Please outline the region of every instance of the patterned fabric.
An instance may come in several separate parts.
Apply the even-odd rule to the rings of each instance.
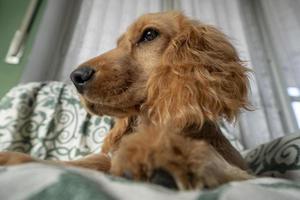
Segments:
[[[253,172],[257,175],[262,176],[270,176],[290,179],[291,180],[300,180],[300,133],[279,138],[269,143],[261,145],[254,149],[249,151],[248,152],[245,157],[246,161],[248,162],[249,166]]]
[[[211,200],[215,199],[230,200],[247,200],[284,199],[295,200],[300,198],[300,134],[296,134],[277,139],[254,149],[245,152],[245,158],[253,172],[258,175],[289,178],[291,180],[285,180],[277,178],[259,178],[241,182],[233,182],[212,190],[181,192],[177,192],[153,185],[128,181],[120,178],[112,177],[96,171],[70,167],[47,165],[36,163],[7,167],[0,167],[0,199],[10,200],[21,199],[74,199],[78,200],[99,199],[157,199],[188,199]],[[100,151],[103,138],[111,126],[112,119],[108,117],[89,116],[80,105],[77,97],[70,86],[58,82],[49,83],[33,83],[13,88],[0,102],[0,150],[10,150],[26,152],[43,159],[75,159],[91,152]]]
[[[101,145],[105,136],[111,127],[112,119],[107,116],[102,117],[94,116],[90,116],[80,104],[77,93],[73,87],[64,83],[58,82],[48,82],[46,83],[30,83],[13,88],[0,102],[0,150],[18,151],[27,153],[42,159],[51,159],[72,160],[83,156],[93,152],[97,152],[101,150]],[[221,128],[224,134],[239,151],[243,149],[237,138],[230,134],[223,122]]]
[[[299,199],[300,195],[300,133],[282,138],[273,141],[246,152],[244,156],[255,174],[289,178],[295,181],[273,178],[262,178],[241,182],[233,182],[212,190],[181,192],[176,192],[157,186],[144,183],[139,183],[105,175],[100,172],[78,168],[47,165],[36,163],[7,167],[0,167],[0,199],[10,200],[21,199],[41,199],[45,200],[54,199],[76,199],[80,200],[95,199],[175,199],[191,199],[208,200],[219,199],[238,200],[242,199],[246,200],[285,199]],[[0,150],[8,150],[25,152],[43,159],[62,159],[67,160],[79,158],[89,153],[100,151],[101,145],[106,133],[111,127],[112,119],[106,116],[100,117],[88,115],[80,105],[78,98],[70,86],[57,82],[49,83],[32,83],[14,88],[0,101]],[[225,125],[221,123],[221,129],[225,134],[238,149],[243,149],[237,139],[228,132]]]
[[[176,200],[180,199],[207,200],[264,200],[269,199],[276,200],[299,200],[300,194],[300,182],[296,181],[292,182],[287,180],[271,178],[263,178],[250,180],[242,182],[232,182],[213,190],[177,192],[163,188],[159,186],[142,183],[133,182],[118,178],[113,177],[94,171],[71,167],[65,168],[57,166],[45,165],[36,163],[34,164],[28,164],[6,168],[0,167],[0,199],[11,200],[23,199],[34,200],[56,200],[60,199],[67,200],[87,200],[94,199],[113,200],[117,199],[134,200],[154,200],[160,200],[171,199]]]
[[[111,118],[106,116],[101,118],[96,116],[90,116],[81,106],[76,92],[71,86],[58,82],[50,82],[48,83],[31,83],[13,88],[0,102],[0,150],[18,151],[28,153],[35,157],[43,159],[55,159],[70,160],[78,158],[90,153],[100,151],[103,139],[111,127]]]

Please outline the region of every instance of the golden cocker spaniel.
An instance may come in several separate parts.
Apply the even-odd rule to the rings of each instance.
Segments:
[[[247,69],[239,58],[235,49],[224,34],[214,27],[190,19],[179,12],[163,12],[143,15],[135,22],[129,28],[117,41],[117,47],[80,65],[70,76],[79,93],[84,105],[89,112],[98,115],[110,115],[115,117],[115,125],[106,137],[101,154],[92,155],[77,161],[63,162],[65,163],[109,172],[114,175],[125,177],[130,179],[155,183],[171,188],[187,189],[215,187],[228,181],[248,179],[252,177],[245,171],[247,167],[240,154],[236,151],[222,134],[218,126],[219,120],[225,119],[230,122],[236,119],[240,109],[248,109],[249,105],[247,97],[248,86]],[[34,161],[31,157],[22,154],[12,153],[1,153],[0,158],[0,163],[13,164]]]

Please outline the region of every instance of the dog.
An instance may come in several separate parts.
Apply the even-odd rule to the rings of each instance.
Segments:
[[[88,112],[100,116],[105,114],[115,117],[115,124],[105,139],[102,149],[102,153],[91,155],[76,161],[58,162],[64,164],[89,168],[106,172],[129,179],[149,182],[176,189],[192,189],[213,188],[230,181],[246,180],[253,177],[247,171],[247,165],[241,156],[223,135],[218,126],[218,122],[223,119],[232,122],[236,119],[241,109],[249,110],[248,93],[248,70],[240,59],[237,52],[226,36],[216,28],[191,19],[179,12],[172,12],[152,13],[140,16],[117,41],[117,47],[82,64],[71,73],[71,79],[80,95],[81,101]],[[41,161],[24,154],[12,152],[5,152],[0,154],[0,164],[9,165],[35,161],[52,163],[57,161]]]

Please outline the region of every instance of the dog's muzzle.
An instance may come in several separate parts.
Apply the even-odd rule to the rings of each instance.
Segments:
[[[79,67],[79,68],[75,70],[71,73],[70,77],[73,83],[77,89],[79,93],[82,93],[84,89],[87,84],[92,78],[95,72],[95,70],[91,68],[87,67]]]

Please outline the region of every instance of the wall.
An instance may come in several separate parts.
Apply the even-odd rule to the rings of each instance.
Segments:
[[[26,9],[29,3],[29,0],[0,0],[0,25],[1,29],[0,36],[0,98],[12,87],[18,84],[21,75],[23,71],[24,67],[28,60],[28,59],[36,31],[38,24],[40,18],[42,13],[43,7],[44,9],[45,0],[41,2],[37,16],[36,20],[35,20],[31,31],[28,36],[25,46],[25,50],[22,58],[20,63],[16,65],[8,64],[5,61],[5,57],[7,53],[10,43],[16,31],[20,25],[23,17],[26,11]]]

